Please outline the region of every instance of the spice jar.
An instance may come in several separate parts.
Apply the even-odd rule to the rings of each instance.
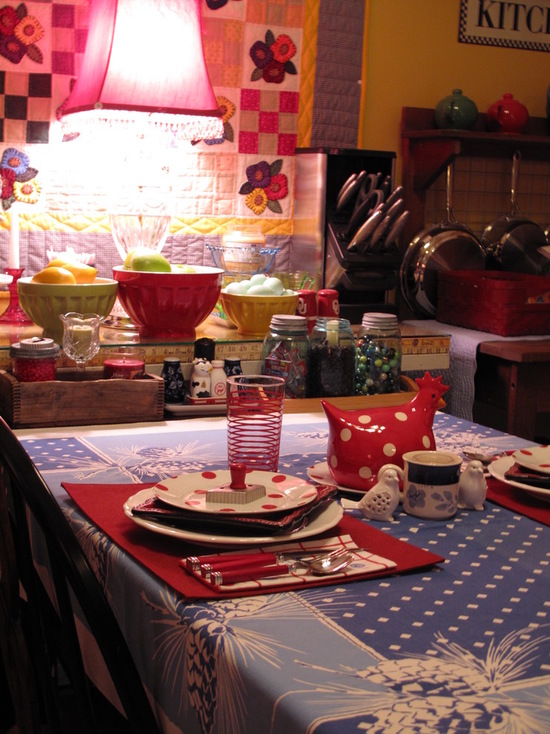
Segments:
[[[397,316],[392,313],[364,313],[358,333],[356,344],[356,381],[355,390],[356,394],[374,394],[399,392],[400,388],[401,362],[401,336]]]
[[[297,315],[275,315],[271,318],[270,329],[264,340],[261,357],[263,373],[282,377],[286,379],[285,396],[289,398],[305,398],[310,345],[308,334],[306,317]]]
[[[355,356],[355,338],[349,320],[341,318],[323,317],[318,317],[311,335],[311,345],[307,387],[307,394],[311,397],[327,397],[350,396],[354,394]]]
[[[10,356],[13,360],[13,375],[21,382],[30,382],[56,380],[56,361],[60,352],[60,346],[51,339],[42,337],[32,337],[13,344],[10,348]]]

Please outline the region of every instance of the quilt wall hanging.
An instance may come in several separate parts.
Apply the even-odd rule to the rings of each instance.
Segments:
[[[297,147],[317,146],[357,147],[364,16],[364,2],[342,3],[337,0],[204,0],[202,8],[204,50],[211,80],[224,118],[223,138],[191,145],[174,156],[176,206],[166,247],[167,256],[190,262],[212,262],[204,240],[219,237],[231,226],[252,225],[281,245],[277,269],[287,266],[293,228],[294,153]],[[110,233],[106,182],[113,176],[108,160],[101,160],[101,151],[87,151],[103,167],[98,179],[90,174],[85,160],[65,143],[60,145],[56,111],[69,92],[71,82],[77,75],[85,46],[88,23],[88,0],[15,2],[0,4],[0,149],[15,148],[27,154],[41,174],[42,196],[38,207],[20,217],[22,265],[33,271],[43,268],[46,250],[61,251],[69,248],[94,253],[97,265],[105,275],[119,259]],[[0,266],[5,267],[10,221],[10,211],[0,212]]]

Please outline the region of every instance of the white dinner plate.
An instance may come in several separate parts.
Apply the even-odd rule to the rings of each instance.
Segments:
[[[171,527],[132,515],[132,508],[151,498],[154,494],[151,489],[145,489],[128,498],[123,507],[124,513],[138,525],[156,533],[203,545],[214,546],[230,546],[257,545],[281,543],[308,538],[322,533],[336,526],[343,517],[343,509],[339,503],[333,501],[314,518],[306,527],[291,534],[269,536],[243,537],[223,535],[223,533],[203,533]]]
[[[318,483],[336,487],[343,492],[354,494],[363,497],[367,490],[360,490],[353,488],[351,488],[336,484],[330,472],[327,462],[321,462],[308,468],[307,471],[308,477],[313,481]]]
[[[542,473],[550,475],[550,446],[533,446],[518,450],[513,453],[513,457],[517,463],[526,468]]]
[[[262,514],[290,510],[310,504],[317,496],[317,488],[307,480],[287,475],[281,472],[253,471],[246,474],[245,484],[251,489],[255,484],[265,487],[265,496],[246,503],[236,501],[230,497],[222,502],[207,501],[207,493],[231,482],[230,470],[213,470],[181,475],[163,480],[153,487],[154,494],[163,502],[182,509],[211,514],[225,514],[236,513],[249,515]]]
[[[490,474],[497,479],[507,484],[528,492],[528,493],[546,501],[550,501],[550,489],[539,488],[512,480],[506,479],[505,474],[515,463],[515,458],[512,454],[495,460],[488,465],[488,469]]]

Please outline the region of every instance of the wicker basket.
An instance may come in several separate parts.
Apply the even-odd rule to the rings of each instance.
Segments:
[[[550,277],[511,272],[491,271],[441,271],[438,277],[438,290],[437,321],[504,336],[518,336],[550,334]]]

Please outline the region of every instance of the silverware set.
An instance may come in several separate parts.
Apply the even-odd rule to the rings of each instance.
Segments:
[[[199,556],[189,556],[181,560],[181,565],[191,573],[204,579],[211,585],[218,586],[246,581],[286,575],[301,570],[308,574],[323,576],[338,573],[350,565],[354,558],[352,551],[342,547],[330,551],[309,553],[302,551],[229,553]],[[363,549],[353,549],[358,551]]]

